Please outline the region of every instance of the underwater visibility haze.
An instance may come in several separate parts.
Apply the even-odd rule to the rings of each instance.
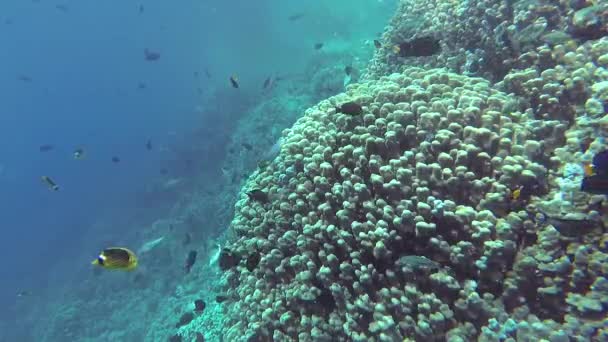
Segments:
[[[0,342],[143,341],[608,341],[608,243],[606,197],[608,193],[608,3],[604,1],[502,0],[456,1],[448,0],[172,1],[4,1],[0,6],[0,205],[2,244],[0,251]]]

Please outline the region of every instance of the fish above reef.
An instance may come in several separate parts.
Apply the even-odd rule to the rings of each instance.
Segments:
[[[220,294],[215,297],[215,301],[218,303],[221,303],[229,299],[229,296],[228,296],[224,294]]]
[[[248,197],[248,198],[253,201],[259,202],[264,204],[269,202],[269,198],[268,193],[263,191],[260,189],[254,189],[246,193]]]
[[[362,114],[363,110],[362,106],[357,103],[353,101],[349,101],[349,102],[344,103],[339,106],[336,107],[336,113],[341,113],[353,116]]]
[[[144,48],[144,57],[146,61],[155,61],[159,60],[161,56],[159,52],[153,51],[146,48],[145,50]]]
[[[54,145],[50,144],[44,144],[39,146],[39,151],[42,152],[48,152],[54,149]]]
[[[314,43],[314,48],[315,50],[319,50],[323,48],[324,44],[325,43],[316,43],[315,45]]]
[[[17,292],[16,296],[19,297],[29,297],[31,294],[31,292],[26,290],[22,290],[22,291]]]
[[[42,176],[41,178],[44,183],[48,186],[50,190],[57,191],[59,190],[59,187],[50,177],[46,176]]]
[[[73,158],[77,160],[83,159],[85,157],[85,153],[83,149],[82,148],[78,148],[74,150],[73,154]]]
[[[265,89],[269,88],[272,83],[272,77],[270,76],[268,76],[265,80],[263,84],[263,89]]]
[[[585,176],[581,182],[581,191],[594,194],[608,195],[608,150],[605,150],[594,155],[592,162],[584,165],[584,170]]]
[[[398,45],[398,49],[395,49],[396,53],[401,57],[418,57],[431,56],[441,51],[440,41],[431,36],[425,36],[427,37],[422,37],[403,42]]]
[[[230,80],[229,78],[231,84],[233,88],[239,88],[238,78],[234,75],[230,76]]]
[[[234,267],[239,263],[241,259],[238,255],[228,248],[222,248],[218,256],[218,263],[221,270],[225,271]]]
[[[433,270],[441,268],[440,264],[424,256],[414,255],[408,255],[402,257],[397,260],[396,265],[402,268],[407,267],[413,270]]]
[[[375,39],[373,42],[374,45],[376,49],[380,49],[382,46],[381,42],[379,40]]]
[[[106,269],[111,270],[116,270],[131,271],[135,269],[138,264],[138,260],[135,254],[130,250],[126,248],[120,247],[109,247],[111,248],[104,249],[95,260],[92,261],[91,265],[97,265]]]
[[[32,78],[26,75],[21,74],[23,75],[17,75],[17,80],[28,83],[32,82]]]
[[[205,302],[202,299],[198,299],[194,301],[194,307],[195,305],[194,311],[198,313],[202,313],[204,310],[206,306]]]
[[[573,238],[585,235],[598,228],[603,228],[603,224],[602,221],[589,219],[585,214],[579,213],[569,213],[563,216],[553,215],[549,215],[545,212],[537,209],[538,214],[537,214],[535,219],[537,224],[541,225],[546,224],[550,224],[565,237]]]
[[[247,258],[246,263],[246,268],[251,272],[256,268],[259,263],[261,258],[259,252],[254,252]]]
[[[190,251],[186,259],[185,266],[184,266],[186,273],[190,273],[191,268],[192,268],[196,261],[197,256],[197,252],[193,250],[191,251]]]
[[[345,74],[350,76],[353,72],[354,68],[352,66],[348,65],[349,66],[345,66],[344,70]]]
[[[302,13],[298,13],[291,15],[286,18],[290,21],[296,21],[304,17],[304,14]]]
[[[250,151],[254,148],[253,147],[251,144],[244,142],[240,145],[242,146],[249,151]]]

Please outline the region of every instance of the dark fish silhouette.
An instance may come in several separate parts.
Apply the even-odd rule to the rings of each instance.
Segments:
[[[139,7],[139,12],[141,15],[144,11],[144,7],[145,6],[141,5]]]
[[[261,258],[259,252],[255,252],[249,256],[246,261],[246,268],[251,272],[256,268],[259,263]]]
[[[320,50],[322,47],[323,49],[324,43],[317,43],[314,45],[314,49],[316,50]]]
[[[229,296],[221,294],[215,297],[215,299],[217,303],[221,303],[227,300]]]
[[[433,37],[428,36],[414,39],[399,44],[396,50],[401,57],[418,57],[431,56],[437,53],[441,50],[440,42]]]
[[[251,144],[247,143],[243,142],[245,143],[240,144],[246,149],[249,150],[249,151],[253,149],[253,146]]]
[[[145,60],[150,61],[155,61],[159,60],[161,56],[159,52],[149,50],[148,48],[144,49],[144,56]]]
[[[164,168],[161,168],[159,172],[160,172],[161,175],[166,175],[168,174],[168,170]]]
[[[201,299],[198,299],[194,301],[195,308],[194,311],[200,313],[202,313],[204,310],[206,306],[205,302]]]
[[[585,175],[581,183],[581,190],[588,193],[597,194],[608,195],[608,150],[605,150],[594,155],[591,163],[584,165]]]
[[[379,40],[378,41],[377,39],[373,41],[375,48],[379,49],[383,46],[382,45]]]
[[[296,21],[304,17],[304,14],[302,13],[295,13],[297,14],[290,15],[288,18],[289,21]]]
[[[272,79],[270,76],[267,78],[266,78],[263,84],[263,89],[267,89],[270,86]]]
[[[39,147],[39,151],[42,152],[48,152],[54,149],[54,146],[50,144],[44,144],[40,146]]]
[[[192,268],[196,261],[197,256],[197,252],[193,250],[194,251],[190,251],[187,257],[185,264],[185,269],[186,273],[190,273],[191,268]]]
[[[336,113],[341,113],[354,116],[359,115],[363,113],[363,109],[361,105],[360,105],[355,102],[352,101],[344,103],[343,104],[337,107],[336,108]]]
[[[264,203],[264,204],[269,202],[269,197],[267,193],[259,189],[254,189],[248,192],[247,193],[247,197],[248,196],[250,200],[262,203]]]
[[[114,163],[118,163],[122,160],[119,157],[115,156],[114,155],[111,159],[112,162]]]
[[[234,75],[233,74],[230,78],[230,81],[233,88],[239,88],[238,78]]]
[[[55,6],[56,9],[61,11],[63,12],[67,12],[69,9],[67,5],[60,4]]]
[[[57,191],[59,190],[59,187],[50,177],[46,176],[42,176],[41,179],[47,186],[50,190]]]
[[[354,70],[352,66],[345,66],[344,70],[346,74],[350,76],[352,74],[353,70]]]
[[[140,89],[141,90],[146,88],[147,87],[145,83],[141,82],[139,82],[138,85],[138,89]]]
[[[152,150],[152,145],[151,140],[149,140],[145,143],[147,144],[145,145],[147,150]]]
[[[31,81],[32,83],[32,78],[26,75],[21,74],[23,75],[17,75],[17,80],[24,82],[30,83]]]

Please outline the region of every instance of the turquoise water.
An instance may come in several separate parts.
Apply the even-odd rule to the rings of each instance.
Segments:
[[[0,279],[0,341],[164,341],[177,330],[174,326],[187,303],[214,287],[221,274],[208,263],[230,224],[236,195],[245,177],[281,135],[310,105],[344,90],[344,67],[349,64],[362,69],[375,51],[369,41],[379,36],[394,10],[395,2],[357,1],[193,1],[163,2],[77,1],[53,2],[43,1],[4,1],[0,6],[0,43],[3,52],[0,67],[0,216],[3,220]],[[90,263],[103,248],[118,245],[138,251],[147,242],[163,237],[161,243],[141,255],[138,270],[132,273],[114,273],[94,269]],[[219,314],[209,318],[207,340],[219,340],[221,325],[220,309],[209,301],[206,308]],[[184,271],[184,263],[189,250],[199,251],[197,261],[188,275]],[[61,189],[52,192],[39,177],[48,175]],[[144,49],[160,53],[159,60],[145,60]],[[84,149],[85,158],[77,160],[72,156],[77,147]],[[238,75],[239,89],[230,87],[229,76]],[[260,115],[270,119],[262,125],[251,120]],[[263,90],[264,80],[270,76],[274,84]],[[52,145],[51,151],[39,152],[40,145]]]
[[[234,1],[51,2],[6,0],[0,7],[0,242],[0,342],[43,341],[248,341],[453,341],[608,341],[608,243],[606,198],[608,191],[608,5],[605,1],[499,0],[469,1],[438,0]]]

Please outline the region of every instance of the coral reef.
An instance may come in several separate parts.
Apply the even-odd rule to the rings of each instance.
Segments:
[[[531,109],[517,107],[506,94],[493,88],[486,80],[454,74],[441,69],[408,68],[402,73],[351,86],[346,93],[329,99],[310,109],[284,136],[285,141],[277,160],[249,178],[249,186],[264,189],[274,201],[266,205],[249,201],[244,194],[237,203],[232,228],[237,236],[229,247],[237,254],[262,253],[260,266],[251,272],[241,264],[226,273],[224,281],[227,290],[240,299],[227,309],[233,320],[227,336],[231,341],[244,337],[320,340],[339,337],[343,340],[393,340],[408,337],[440,339],[447,335],[465,337],[478,334],[489,318],[498,317],[503,304],[507,281],[520,250],[527,245],[522,238],[530,221],[522,203],[510,200],[511,190],[522,184],[535,184],[539,195],[547,188],[547,161],[540,151],[545,132],[564,133],[555,127],[559,122],[542,122],[544,129],[538,130],[528,124],[534,115]],[[365,108],[363,116],[355,117],[335,113],[335,105],[350,100],[360,103]]]
[[[604,195],[591,195],[580,191],[584,162],[589,162],[595,153],[604,150],[608,118],[608,3],[587,1],[488,1],[401,1],[360,84],[307,110],[305,116],[283,134],[281,153],[271,164],[256,171],[243,187],[231,228],[231,239],[226,249],[233,255],[261,254],[261,264],[252,270],[237,261],[223,276],[224,289],[240,300],[226,306],[229,340],[315,340],[389,341],[411,339],[463,341],[477,338],[482,341],[547,339],[554,341],[606,339],[606,250]],[[365,108],[361,116],[336,114],[335,107],[352,100]],[[268,192],[271,203],[253,203],[244,193],[253,188]]]

